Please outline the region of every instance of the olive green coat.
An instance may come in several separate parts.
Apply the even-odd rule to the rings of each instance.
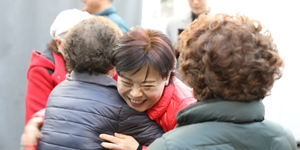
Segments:
[[[173,130],[164,134],[162,137],[157,139],[149,146],[147,150],[296,150],[296,141],[291,133],[280,125],[273,122],[264,120],[264,114],[265,112],[263,103],[259,100],[250,102],[239,102],[219,100],[213,100],[208,102],[200,102],[184,109],[178,113],[177,118],[178,126]]]

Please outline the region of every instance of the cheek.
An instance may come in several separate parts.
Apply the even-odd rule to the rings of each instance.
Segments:
[[[117,84],[117,88],[118,92],[121,96],[121,97],[125,98],[123,97],[126,97],[126,93],[128,93],[125,91],[129,91],[127,90],[129,89],[123,86],[122,85],[118,80]]]
[[[164,86],[161,86],[157,88],[152,92],[151,91],[151,95],[150,93],[147,95],[148,97],[151,101],[151,103],[157,103],[159,101],[163,94],[164,90]]]
[[[206,4],[207,3],[203,2],[201,3],[200,4],[201,8],[204,9],[206,8]]]

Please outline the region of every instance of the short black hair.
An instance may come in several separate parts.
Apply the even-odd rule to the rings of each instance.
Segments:
[[[161,32],[157,30],[148,29],[144,29],[140,27],[135,27],[125,33],[120,39],[113,53],[113,62],[116,68],[117,73],[120,75],[121,72],[135,71],[133,72],[136,73],[145,66],[149,67],[148,68],[147,73],[145,79],[147,76],[151,67],[155,68],[158,73],[160,74],[163,79],[168,78],[170,71],[171,73],[169,83],[171,83],[174,75],[175,53],[171,42],[167,36]]]

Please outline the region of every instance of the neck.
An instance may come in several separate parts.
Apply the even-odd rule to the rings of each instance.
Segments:
[[[112,6],[111,2],[108,1],[110,0],[103,2],[102,6],[99,8],[97,13],[101,12],[111,7]]]

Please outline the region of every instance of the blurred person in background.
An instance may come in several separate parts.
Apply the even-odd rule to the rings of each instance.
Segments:
[[[55,86],[64,80],[65,80],[67,72],[66,71],[65,62],[62,55],[61,46],[62,42],[67,31],[77,24],[79,22],[92,16],[88,13],[80,10],[74,9],[69,9],[59,13],[51,26],[50,30],[50,34],[52,39],[47,45],[47,49],[41,52],[34,50],[32,52],[29,67],[27,73],[27,85],[25,99],[26,114],[25,115],[25,125],[33,114],[46,107],[47,100],[50,93]]]
[[[179,55],[178,48],[178,36],[186,27],[189,24],[193,21],[201,14],[208,14],[210,10],[210,9],[207,4],[207,0],[187,0],[191,11],[189,12],[182,12],[180,16],[175,16],[171,18],[167,25],[166,30],[166,35],[169,37],[173,44],[175,49],[176,58],[178,59]],[[179,62],[177,59],[176,68],[176,76],[180,79],[182,80],[182,78],[179,71],[178,72]]]
[[[206,14],[209,12],[209,8],[207,5],[207,4],[206,0],[187,0],[189,4],[189,6],[191,10],[190,12],[182,12],[182,15],[180,16],[175,16],[171,18],[167,25],[166,30],[166,34],[170,39],[174,45],[177,44],[178,40],[178,36],[186,27],[189,24],[193,21],[201,14]]]
[[[275,81],[280,78],[282,74],[281,69],[283,65],[283,59],[279,56],[277,48],[269,31],[262,27],[259,21],[251,19],[244,15],[239,14],[232,16],[224,14],[218,14],[214,16],[208,16],[202,15],[187,27],[180,36],[180,70],[186,82],[194,91],[194,97],[198,99],[198,103],[179,112],[177,116],[177,120],[178,126],[173,130],[164,134],[162,137],[154,141],[148,148],[148,150],[170,149],[174,150],[191,149],[205,150],[210,149],[238,150],[242,149],[253,150],[296,150],[296,142],[291,132],[278,124],[264,119],[265,109],[262,100],[271,93],[269,93]]]
[[[100,16],[106,16],[115,23],[117,24],[124,34],[128,29],[128,28],[123,20],[117,13],[115,8],[112,4],[112,1],[114,0],[81,0],[82,4],[82,10],[89,12],[91,14],[97,15]]]

